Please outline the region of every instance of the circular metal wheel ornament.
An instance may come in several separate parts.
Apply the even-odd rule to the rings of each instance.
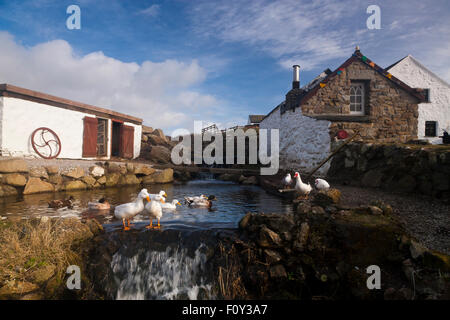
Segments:
[[[61,143],[59,138],[56,133],[52,130],[48,128],[44,127],[40,127],[33,131],[31,138],[31,143],[34,150],[39,156],[45,159],[51,159],[56,158],[60,154],[61,148]]]
[[[337,134],[338,139],[344,139],[348,138],[348,134],[347,131],[343,130],[339,130]]]

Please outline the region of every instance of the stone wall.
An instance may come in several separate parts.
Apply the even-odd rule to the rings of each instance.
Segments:
[[[357,129],[361,131],[362,140],[376,140],[380,142],[405,142],[410,140],[417,139],[418,103],[417,99],[398,87],[388,79],[360,61],[356,61],[344,69],[341,74],[336,76],[326,83],[326,87],[318,88],[318,92],[300,106],[304,115],[319,116],[329,115],[332,122],[330,129],[330,135],[333,140],[338,130],[345,129],[350,135]],[[365,117],[350,116],[350,87],[352,81],[364,81],[366,85],[366,113]],[[350,117],[354,119],[341,119],[333,117],[337,115]]]
[[[111,162],[99,163],[88,168],[77,166],[66,168],[58,167],[57,165],[39,166],[30,166],[25,160],[19,159],[10,159],[6,160],[0,160],[0,197],[15,196],[19,194],[31,194],[43,192],[52,192],[112,187],[124,185],[160,183],[167,183],[173,181],[173,169],[157,170],[148,165],[143,164],[127,163],[119,164]]]
[[[412,145],[378,144],[351,143],[333,157],[328,175],[329,178],[367,187],[379,187],[387,190],[411,193],[419,193],[445,199],[450,199],[450,148],[443,146],[428,146]]]

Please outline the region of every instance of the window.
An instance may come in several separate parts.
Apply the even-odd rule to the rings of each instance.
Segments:
[[[435,121],[426,121],[425,124],[425,136],[428,137],[436,137],[437,127],[437,122]]]
[[[104,119],[96,118],[98,119],[97,130],[97,156],[106,156],[107,154],[107,128],[108,120]]]
[[[364,84],[362,83],[352,83],[350,89],[350,112],[351,114],[355,114],[364,115],[365,113],[365,108],[364,103],[365,105],[364,90]]]
[[[431,102],[430,99],[430,89],[422,89],[425,91],[423,91],[425,98],[425,102]]]

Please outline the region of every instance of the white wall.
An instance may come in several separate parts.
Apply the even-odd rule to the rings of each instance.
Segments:
[[[142,130],[142,126],[127,122],[126,122],[123,124],[134,127],[134,153],[133,158],[137,158],[139,156],[140,152],[141,144]]]
[[[442,143],[442,139],[437,137],[433,138],[429,138],[425,137],[425,121],[437,121],[438,125],[437,132],[438,137],[443,135],[442,129],[450,131],[450,86],[444,81],[427,69],[410,55],[389,70],[389,72],[413,88],[430,88],[430,103],[423,103],[419,104],[418,131],[418,139],[427,139],[434,143]]]
[[[317,120],[303,115],[299,107],[294,111],[290,110],[281,115],[280,111],[279,107],[260,123],[260,128],[267,129],[280,129],[280,168],[282,169],[302,172],[303,171],[309,172],[313,169],[323,160],[329,155],[331,143],[329,132],[329,127],[331,122],[323,120]],[[329,170],[329,163],[326,163],[317,173],[323,175]]]
[[[21,156],[34,156],[39,157],[34,151],[31,144],[31,135],[33,131],[39,127],[47,127],[53,130],[58,136],[61,142],[61,152],[59,158],[82,159],[83,133],[84,128],[83,121],[84,116],[95,117],[94,115],[65,109],[21,99],[7,97],[3,97],[3,103],[1,123],[1,147],[4,155]],[[140,149],[140,142],[141,126],[129,123],[125,124],[135,127],[135,139],[134,154],[136,158],[139,155]],[[111,119],[108,122],[108,156],[110,156],[111,150]]]

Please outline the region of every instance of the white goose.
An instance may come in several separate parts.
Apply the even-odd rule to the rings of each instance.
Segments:
[[[167,195],[165,191],[161,190],[158,194],[151,194],[149,195],[151,200],[159,200],[159,197],[162,197],[167,198]]]
[[[161,206],[163,209],[167,209],[174,210],[176,209],[176,205],[180,205],[181,207],[181,203],[176,199],[175,199],[171,202],[173,203],[165,203],[161,204]]]
[[[330,187],[329,183],[326,180],[318,178],[318,179],[315,180],[315,185],[316,189],[321,190],[328,190]]]
[[[163,213],[161,204],[165,204],[164,197],[159,196],[152,199],[154,200],[150,202],[145,205],[145,210],[149,213],[150,219],[150,224],[145,228],[150,229],[160,229],[161,225],[160,224],[160,220],[162,217]],[[157,218],[157,226],[153,226],[153,218]]]
[[[300,174],[297,172],[295,172],[294,178],[296,179],[296,183],[295,188],[305,199],[307,198],[312,189],[311,185],[309,183],[307,184],[303,183],[301,179]]]
[[[134,202],[126,203],[115,207],[114,214],[117,219],[122,219],[123,225],[123,230],[130,230],[130,224],[129,220],[135,216],[144,209],[144,205],[143,200],[146,199],[150,202],[150,198],[147,189],[143,188],[140,192]],[[127,220],[128,226],[125,225],[125,220]]]

